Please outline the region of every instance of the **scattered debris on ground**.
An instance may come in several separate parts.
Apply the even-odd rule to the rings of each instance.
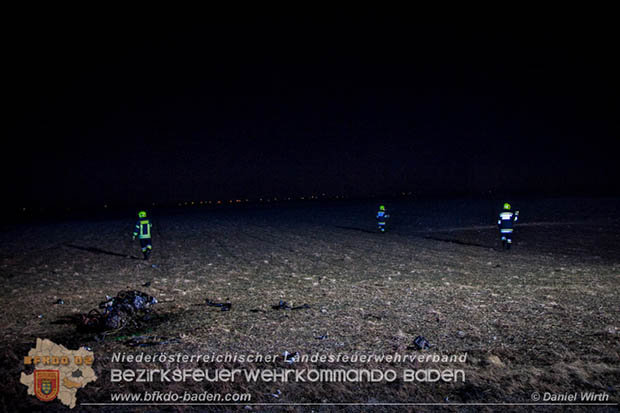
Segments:
[[[299,352],[291,353],[287,352],[289,351],[284,351],[283,353],[283,357],[285,362],[291,364],[299,360],[299,356],[300,356]]]
[[[299,306],[291,307],[287,302],[280,300],[278,304],[277,305],[273,305],[272,308],[277,310],[284,309],[298,310],[302,309],[306,309],[310,308],[310,305],[306,304],[301,305]]]
[[[429,342],[422,336],[417,336],[414,340],[414,344],[418,350],[422,350],[429,349],[431,346]]]
[[[221,311],[230,311],[232,305],[233,304],[229,302],[217,303],[219,302],[214,302],[209,299],[206,299],[206,302],[207,306],[217,307],[221,308]]]
[[[486,217],[469,202],[427,212],[418,205],[411,209],[409,226],[393,230],[379,241],[360,231],[344,231],[331,224],[357,218],[341,215],[338,208],[319,213],[311,220],[301,218],[300,210],[257,211],[197,220],[168,216],[166,260],[157,270],[144,263],[103,254],[76,254],[74,249],[42,249],[117,223],[69,222],[43,229],[34,237],[16,236],[2,247],[0,282],[4,282],[0,302],[3,324],[0,365],[7,373],[0,389],[0,410],[15,411],[40,408],[37,399],[25,393],[18,371],[27,368],[22,361],[37,337],[44,337],[72,349],[90,345],[100,373],[123,367],[124,363],[111,361],[112,352],[177,351],[189,354],[246,354],[277,355],[272,363],[182,363],[179,368],[258,369],[287,368],[312,369],[393,368],[400,374],[404,369],[435,368],[464,369],[466,382],[428,385],[363,383],[209,383],[210,392],[250,392],[253,403],[286,401],[298,403],[379,401],[453,403],[528,401],[534,387],[540,392],[561,393],[601,388],[611,395],[618,387],[619,316],[618,201],[614,200],[613,209],[594,204],[590,211],[569,210],[568,218],[582,221],[569,227],[552,219],[578,203],[562,203],[561,209],[539,208],[541,224],[521,226],[517,242],[508,256],[491,248],[500,242],[493,223],[476,228]],[[96,306],[108,294],[135,289],[149,293],[159,300],[149,321],[127,324],[120,331],[103,329],[104,310]],[[466,362],[401,363],[303,362],[305,355],[406,354],[414,352],[467,356]],[[109,394],[119,391],[118,384],[99,378],[96,389],[89,386],[77,393],[81,402],[109,402]],[[215,301],[235,301],[235,312],[223,313],[204,304],[207,297]],[[130,385],[136,391],[170,391],[164,382]],[[97,241],[107,251],[116,248],[116,232]],[[92,307],[91,329],[76,330],[76,326]],[[282,355],[284,350],[301,353],[300,361],[288,364]],[[464,241],[460,244],[423,239],[428,234]],[[205,383],[184,383],[183,390],[203,392]],[[421,350],[414,343],[414,338],[428,335],[429,348]],[[63,326],[55,321],[70,314],[80,315]],[[477,215],[462,224],[468,204]],[[175,368],[176,364],[154,363],[146,368]],[[294,312],[288,307],[309,303],[312,308]],[[283,392],[278,399],[271,396],[278,388]],[[164,343],[175,336],[182,343]],[[488,250],[465,244],[489,245]],[[263,257],[270,257],[269,265],[261,265]],[[593,219],[578,218],[592,211]],[[10,279],[1,274],[24,274]],[[66,304],[53,305],[60,297]],[[28,252],[31,245],[42,248]]]

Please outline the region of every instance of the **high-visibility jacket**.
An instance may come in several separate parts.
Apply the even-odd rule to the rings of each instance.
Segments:
[[[380,223],[384,223],[389,216],[385,211],[378,211],[377,214],[377,219]]]
[[[146,239],[151,238],[151,229],[152,225],[149,220],[150,219],[140,219],[136,224],[136,226],[133,234],[135,238],[137,235],[141,239]]]
[[[518,219],[518,215],[517,215],[510,211],[504,211],[499,214],[498,225],[501,233],[512,233],[514,228],[514,224]]]

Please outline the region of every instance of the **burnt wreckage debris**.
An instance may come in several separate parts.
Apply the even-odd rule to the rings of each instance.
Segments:
[[[139,329],[156,317],[156,313],[150,307],[158,302],[155,298],[143,292],[132,290],[119,292],[115,297],[106,296],[107,299],[99,304],[99,307],[102,311],[95,309],[86,314],[81,314],[77,324],[78,330],[88,332],[110,333],[128,327]]]

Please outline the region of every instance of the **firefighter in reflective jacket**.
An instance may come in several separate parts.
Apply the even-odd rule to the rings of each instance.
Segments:
[[[504,249],[510,249],[512,242],[512,236],[514,228],[514,223],[518,221],[519,210],[514,213],[511,210],[511,205],[508,203],[504,203],[503,210],[499,215],[498,225],[500,232],[502,244]]]
[[[148,259],[152,249],[151,236],[151,229],[152,225],[147,217],[147,213],[144,211],[140,211],[138,214],[138,220],[136,224],[135,229],[133,233],[133,240],[139,237],[141,248],[144,257],[144,261]]]
[[[389,214],[386,213],[384,205],[379,205],[379,210],[376,217],[378,226],[378,230],[381,232],[385,232],[386,224],[387,219],[389,218]]]

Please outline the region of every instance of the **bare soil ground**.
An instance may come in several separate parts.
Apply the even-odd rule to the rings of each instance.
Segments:
[[[620,398],[620,199],[552,199],[515,202],[521,217],[512,251],[502,251],[496,226],[497,204],[489,201],[401,201],[386,205],[392,217],[387,234],[375,233],[375,203],[284,205],[266,208],[215,210],[188,209],[153,215],[154,251],[149,261],[141,261],[138,244],[129,241],[134,219],[81,220],[10,226],[0,234],[0,323],[3,333],[0,343],[0,406],[5,410],[68,410],[57,401],[46,404],[29,395],[19,381],[24,357],[40,336],[73,349],[87,345],[95,351],[97,381],[78,391],[78,403],[110,403],[111,393],[153,391],[241,392],[251,394],[251,401],[234,406],[78,406],[80,411],[190,411],[440,411],[617,411],[617,406],[466,405],[470,403],[532,403],[532,393],[605,392],[615,404]],[[463,369],[465,382],[411,383],[406,382],[356,383],[240,382],[230,383],[110,383],[111,368],[151,368],[332,369],[372,368],[402,372],[406,369]],[[111,361],[113,352],[131,353],[242,354],[282,355],[284,351],[305,355],[416,354],[468,355],[465,362],[284,362],[282,358],[270,363],[120,363]],[[74,325],[59,322],[70,315],[89,312],[108,296],[127,289],[139,290],[156,297],[159,319],[143,331],[119,331],[98,342],[93,334],[78,333]],[[134,349],[123,343],[131,334],[175,338],[178,342]],[[204,305],[206,300],[233,303],[230,312]],[[412,341],[421,334],[433,347],[418,352]],[[299,310],[271,308],[282,300],[293,306],[309,305]],[[445,407],[392,405],[385,403],[442,403]],[[336,405],[332,403],[371,403],[375,405]]]

